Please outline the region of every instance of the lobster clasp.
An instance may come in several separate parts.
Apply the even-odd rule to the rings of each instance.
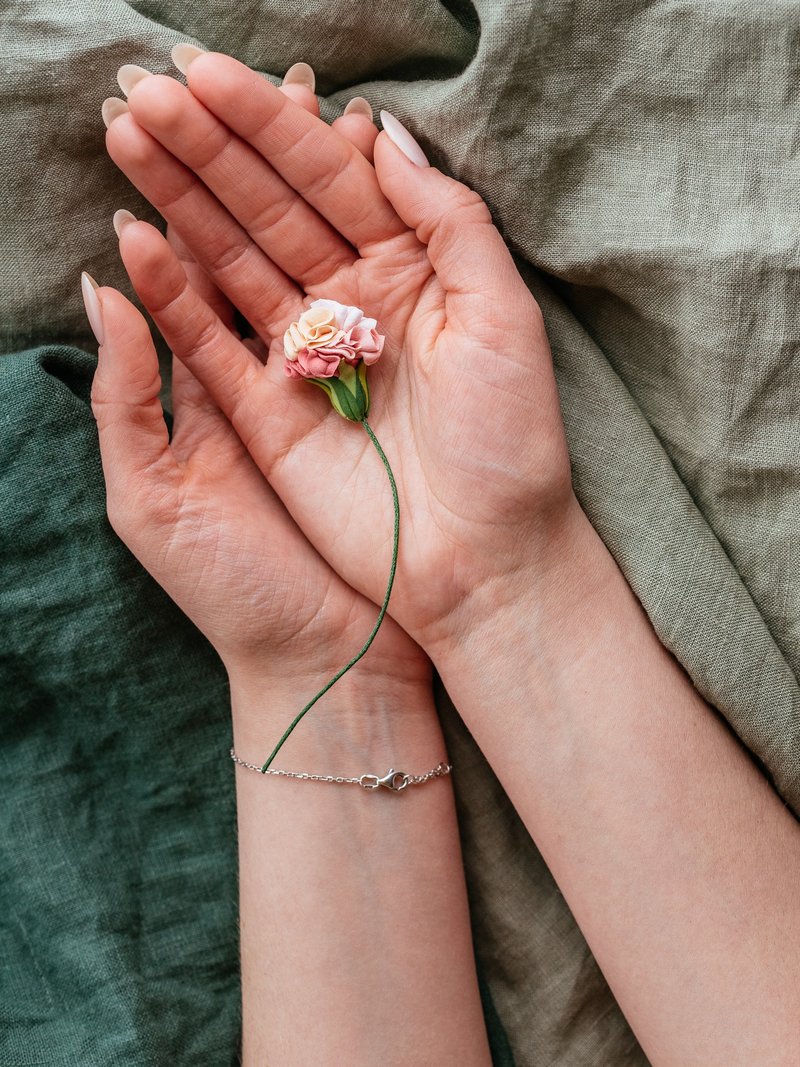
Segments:
[[[366,774],[361,776],[359,782],[364,788],[371,789],[376,789],[382,786],[393,791],[398,792],[405,788],[409,783],[409,774],[391,769],[382,777],[372,774]]]

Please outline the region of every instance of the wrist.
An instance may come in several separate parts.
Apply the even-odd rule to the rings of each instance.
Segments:
[[[365,759],[376,758],[388,764],[403,759],[435,765],[445,755],[438,718],[433,700],[430,661],[425,658],[414,673],[404,675],[393,662],[365,669],[361,662],[335,683],[302,718],[276,755],[275,765],[284,769],[323,770],[305,764],[311,759],[335,764],[335,773],[348,774],[354,767],[361,767]],[[311,670],[307,663],[304,670],[279,675],[253,671],[229,671],[234,742],[237,754],[249,762],[265,761],[293,719],[333,676],[334,670]]]
[[[598,551],[608,552],[573,494],[565,507],[542,524],[524,559],[476,582],[437,629],[437,634],[420,642],[441,675],[451,661],[465,662],[472,655],[481,659],[490,647],[501,652],[504,647],[514,656],[513,635],[517,635],[521,625],[525,630],[526,643],[545,642],[589,593],[594,584]]]

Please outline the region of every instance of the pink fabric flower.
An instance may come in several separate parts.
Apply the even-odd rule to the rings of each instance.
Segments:
[[[382,353],[385,337],[376,331],[377,319],[366,317],[361,309],[328,299],[319,299],[314,301],[286,331],[284,336],[285,372],[289,378],[327,378],[337,376],[342,360],[355,368],[362,360],[367,365],[374,363]]]
[[[285,374],[291,378],[323,378],[332,377],[337,374],[342,357],[336,352],[329,353],[317,348],[302,348],[294,360],[287,360],[284,365]]]
[[[338,355],[339,358],[345,360],[353,365],[358,364],[360,357],[356,345],[351,341],[350,336],[352,330],[348,330],[346,333],[340,332],[333,340],[318,348],[315,351],[332,355]]]
[[[364,318],[364,312],[358,307],[345,305],[333,300],[320,298],[314,301],[309,305],[309,309],[323,308],[331,312],[337,328],[345,332]]]
[[[284,351],[287,359],[295,360],[299,352],[306,348],[310,349],[330,343],[336,340],[343,332],[335,323],[333,312],[329,309],[311,307],[305,310],[298,320],[290,324],[284,335]]]
[[[363,360],[365,364],[370,365],[378,359],[382,352],[385,339],[384,335],[378,334],[375,328],[376,320],[364,318],[350,330],[350,339],[357,353]]]

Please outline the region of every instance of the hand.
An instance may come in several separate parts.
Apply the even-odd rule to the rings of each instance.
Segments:
[[[229,57],[210,53],[194,60],[188,70],[189,91],[168,77],[146,77],[131,89],[128,114],[111,123],[106,142],[113,159],[186,241],[207,272],[271,346],[266,367],[249,354],[192,288],[158,231],[142,223],[125,227],[121,255],[137,292],[176,354],[203,382],[310,540],[348,582],[379,603],[386,583],[392,515],[385,475],[363,432],[334,414],[322,393],[283,376],[283,330],[304,310],[303,292],[361,306],[387,336],[383,357],[370,371],[373,405],[369,418],[397,474],[403,517],[398,575],[390,611],[428,650],[453,631],[454,620],[477,587],[508,585],[521,570],[545,566],[566,536],[577,507],[549,349],[540,312],[479,195],[433,168],[414,166],[384,132],[374,143],[374,167],[337,132],[290,101],[259,76]]]
[[[100,289],[103,340],[91,398],[99,432],[111,524],[130,549],[214,645],[232,676],[243,679],[254,694],[257,678],[304,675],[316,689],[360,648],[375,622],[376,608],[335,575],[304,538],[253,463],[241,441],[198,380],[180,361],[174,361],[172,387],[174,426],[171,444],[162,415],[157,357],[143,316],[114,289]],[[377,637],[371,661],[384,673],[401,679],[427,678],[430,669],[423,655],[397,625],[388,620]],[[201,269],[178,234],[169,235],[195,290],[216,313],[227,335],[233,338],[233,309]],[[337,119],[341,133],[369,153],[378,130],[362,114]],[[312,90],[289,84],[282,88],[311,113],[319,113]]]

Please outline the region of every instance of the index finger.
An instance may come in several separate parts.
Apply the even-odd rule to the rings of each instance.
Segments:
[[[300,196],[315,208],[362,254],[372,244],[392,238],[408,229],[381,191],[373,166],[358,149],[324,121],[311,114],[257,73],[231,57],[218,53],[203,53],[192,60],[185,73],[191,92],[228,127],[253,146]]]

